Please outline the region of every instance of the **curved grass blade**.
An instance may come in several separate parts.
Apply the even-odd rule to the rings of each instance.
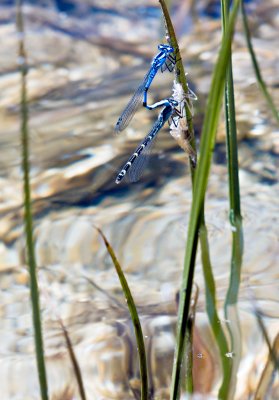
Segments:
[[[275,378],[276,368],[278,371],[279,349],[279,335],[278,333],[274,340],[272,348],[270,344],[268,344],[269,350],[269,355],[265,366],[263,371],[255,393],[254,400],[264,400],[270,398],[270,391]],[[274,360],[274,356],[277,361],[277,366]]]
[[[46,371],[44,355],[44,350],[40,308],[39,292],[36,272],[37,268],[35,256],[33,236],[33,224],[31,202],[30,178],[29,173],[30,168],[29,159],[29,149],[28,104],[26,83],[27,69],[27,62],[24,39],[24,25],[22,13],[22,0],[17,0],[16,5],[16,24],[18,33],[20,66],[21,82],[21,133],[22,155],[22,166],[24,177],[24,217],[26,241],[30,280],[30,290],[32,309],[32,314],[37,366],[41,396],[42,400],[48,400],[48,391]]]
[[[114,265],[120,281],[122,288],[124,296],[125,296],[132,321],[134,328],[137,343],[139,358],[141,381],[141,400],[148,400],[148,385],[147,364],[146,357],[145,348],[142,330],[139,317],[137,311],[133,298],[126,279],[121,267],[113,250],[108,241],[103,233],[99,228],[95,226],[95,228],[101,236],[106,246],[108,252],[111,258]]]
[[[159,0],[165,21],[166,30],[168,34],[170,44],[174,49],[176,57],[175,71],[176,81],[182,87],[182,91],[187,95],[192,94],[189,91],[187,80],[176,36],[168,10],[164,0]],[[182,115],[185,115],[185,119],[182,119],[179,124],[181,129],[183,129],[183,124],[187,131],[187,140],[189,139],[186,150],[191,149],[191,152],[187,151],[189,157],[192,181],[193,184],[195,172],[195,168],[197,163],[196,154],[196,147],[193,123],[193,117],[191,99],[189,95],[189,100],[183,102],[184,106],[184,110],[180,110]],[[181,356],[179,364],[176,361],[176,354],[175,357],[172,376],[171,399],[179,395],[180,390],[179,385],[179,378],[174,384],[174,376],[180,376],[180,371],[182,367],[182,363],[184,350],[184,344],[187,333],[190,339],[189,330],[189,326],[185,325],[183,329],[177,337],[176,342],[176,347],[179,341],[182,344],[180,349],[181,353],[179,356]],[[186,366],[186,383],[185,387],[191,391],[193,387],[192,373],[191,371],[192,365],[191,358],[188,358],[188,362]],[[188,298],[188,309],[190,308],[191,296],[193,280],[190,280],[187,290],[190,295]],[[192,262],[195,263],[198,241],[198,232],[193,249],[193,255]],[[185,130],[182,134],[182,138],[178,142],[179,144],[185,150],[185,145],[186,141]],[[188,340],[186,351],[188,355],[191,351],[191,340]],[[178,136],[180,136],[179,132],[177,136],[176,129],[170,133],[175,137],[176,141]],[[178,314],[178,319],[180,318],[181,308]]]
[[[213,272],[210,259],[209,248],[205,224],[201,224],[199,231],[201,247],[201,254],[203,271],[205,282],[206,310],[213,334],[219,349],[219,355],[221,360],[223,375],[223,380],[218,393],[218,398],[225,400],[230,389],[231,375],[231,369],[232,359],[225,356],[229,351],[229,347],[217,312],[216,303],[216,289]]]
[[[251,58],[255,73],[258,83],[266,100],[277,123],[279,123],[279,113],[273,101],[272,97],[269,92],[268,93],[267,87],[262,76],[259,65],[257,61],[256,55],[254,51],[251,39],[251,36],[249,28],[248,20],[245,9],[244,2],[245,1],[241,0],[241,10],[244,28],[246,39],[248,49],[250,53]]]
[[[172,400],[177,399],[179,395],[180,368],[183,356],[184,342],[184,335],[188,319],[191,294],[191,290],[194,274],[195,254],[198,238],[198,231],[202,216],[203,206],[211,162],[211,158],[215,143],[215,137],[219,118],[227,67],[235,21],[239,5],[239,0],[235,0],[229,22],[227,31],[223,38],[216,65],[214,71],[206,111],[202,134],[201,143],[200,159],[195,173],[194,182],[193,200],[191,210],[187,241],[180,301],[177,331],[177,343],[175,351],[175,356],[172,380],[171,397]],[[163,0],[160,0],[161,5]]]
[[[119,302],[117,298],[111,295],[106,291],[103,289],[98,285],[90,278],[84,275],[83,274],[84,279],[85,279],[96,289],[100,292],[112,302],[110,303],[117,306],[117,307],[122,309],[126,311],[126,307],[121,303]]]
[[[234,91],[232,70],[231,55],[229,55],[229,60],[228,64],[225,91],[225,104],[226,126],[227,152],[228,165],[229,185],[230,207],[230,222],[233,229],[233,233],[232,237],[233,241],[231,263],[231,273],[230,284],[225,303],[225,309],[229,305],[236,304],[237,302],[240,281],[243,250],[243,243],[242,222],[240,198],[239,178],[238,159],[237,132],[235,114]],[[227,0],[221,0],[222,4],[223,26],[225,33],[228,17],[228,4]]]
[[[75,354],[69,334],[61,318],[58,318],[58,321],[62,330],[66,343],[71,362],[72,362],[74,372],[76,377],[79,390],[80,396],[82,400],[86,400],[85,390],[84,388],[81,371],[76,357]]]
[[[269,353],[268,358],[256,390],[254,400],[262,400],[267,399],[272,396],[270,396],[270,391],[272,387],[276,374],[279,370],[279,334],[277,334],[272,345],[270,341],[268,333],[263,320],[263,315],[261,311],[257,306],[256,299],[252,296],[250,296],[253,310],[255,314],[260,330],[267,345]]]
[[[221,360],[223,372],[223,381],[219,391],[219,397],[224,399],[229,390],[230,380],[230,374],[231,364],[230,359],[224,356],[228,351],[228,347],[225,335],[219,322],[220,320],[217,313],[214,276],[213,275],[208,246],[207,233],[204,216],[204,204],[202,204],[199,226],[200,237],[203,269],[206,289],[206,295],[207,313],[213,333],[219,349],[219,353]],[[181,60],[180,54],[175,34],[169,14],[164,1],[160,1],[164,15],[168,33],[169,33],[171,44],[175,50],[178,59],[177,64],[178,68],[176,72],[176,80],[181,85],[184,92],[190,94],[184,70],[183,64]],[[192,122],[192,105],[187,103],[188,108],[185,109],[187,122],[185,124],[188,130],[188,123],[189,127],[188,135],[191,136],[194,152],[188,152],[190,159],[190,164],[192,176],[192,182],[194,179],[194,169],[196,166],[196,157],[193,155],[196,154],[194,132]],[[192,283],[190,279],[187,291],[191,293],[192,287]],[[191,388],[191,380],[189,381],[186,376],[186,387]],[[196,247],[193,247],[193,254],[196,254]],[[195,258],[193,255],[192,261],[194,267]],[[192,96],[194,100],[197,98],[194,94]],[[177,391],[174,387],[172,391]],[[197,245],[197,239],[194,243]]]
[[[241,332],[237,307],[237,301],[241,277],[241,273],[243,252],[243,235],[240,196],[238,158],[238,151],[237,134],[235,112],[234,89],[231,55],[230,50],[225,87],[225,108],[226,130],[227,160],[229,189],[230,207],[230,221],[232,229],[232,249],[231,256],[230,279],[225,301],[225,318],[230,321],[228,328],[231,344],[231,351],[235,356],[231,358],[230,383],[230,396],[233,397],[236,387],[237,372],[241,357]],[[229,14],[229,2],[226,0],[221,0],[222,20],[223,32],[226,32]]]
[[[263,315],[261,311],[258,307],[256,303],[256,300],[252,297],[251,299],[253,307],[254,312],[257,320],[257,322],[262,333],[268,348],[269,352],[269,356],[271,359],[273,363],[275,368],[279,371],[279,358],[277,353],[279,352],[279,338],[274,340],[274,344],[276,344],[275,348],[275,352],[273,346],[272,347],[269,337],[268,333],[263,320]]]

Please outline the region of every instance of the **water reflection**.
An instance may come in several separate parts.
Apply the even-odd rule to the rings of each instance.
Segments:
[[[144,109],[139,111],[128,130],[118,138],[113,137],[113,128],[120,112],[145,72],[163,34],[158,5],[140,1],[103,2],[86,5],[82,2],[46,2],[44,7],[29,3],[25,10],[27,29],[27,43],[30,68],[28,78],[32,155],[31,159],[37,260],[39,266],[49,379],[52,398],[73,398],[77,390],[63,337],[56,320],[56,312],[62,317],[68,329],[81,365],[87,393],[89,399],[133,398],[130,387],[137,391],[139,377],[133,332],[115,273],[104,247],[93,227],[93,223],[102,227],[112,244],[125,271],[141,315],[148,352],[151,384],[158,399],[168,398],[173,353],[176,307],[175,296],[179,287],[191,194],[189,171],[185,156],[167,131],[162,132],[151,161],[140,183],[114,186],[116,172],[157,117]],[[278,156],[279,144],[275,125],[257,88],[240,29],[235,38],[234,66],[239,133],[240,178],[243,201],[245,248],[242,285],[239,304],[243,347],[236,398],[245,399],[255,391],[266,360],[267,352],[253,313],[247,293],[251,289],[265,317],[265,321],[272,341],[278,332],[278,258],[276,250],[278,234]],[[2,44],[0,48],[1,92],[0,179],[1,207],[0,234],[1,285],[0,360],[2,375],[2,399],[37,399],[39,395],[34,360],[27,273],[25,267],[24,241],[22,222],[22,176],[20,165],[19,120],[19,76],[17,72],[17,46],[13,6],[8,2],[1,2],[0,16]],[[190,25],[184,26],[181,10],[188,11],[178,2],[174,7],[174,24],[180,23],[180,44],[191,80],[199,99],[195,112],[195,128],[199,133],[214,60],[219,43],[219,22],[196,9]],[[218,290],[219,305],[221,310],[227,287],[231,230],[228,219],[227,183],[224,150],[224,125],[220,123],[217,150],[208,192],[206,219],[209,229],[210,246]],[[221,377],[216,346],[212,338],[205,313],[201,268],[199,259],[195,280],[200,289],[194,343],[195,388],[200,392],[215,395]],[[275,1],[254,8],[253,19],[256,51],[269,85],[276,95],[276,63],[274,51],[277,37],[274,9]],[[152,101],[160,100],[170,93],[172,76],[158,76],[150,93]],[[269,399],[278,398],[278,384],[270,395]]]

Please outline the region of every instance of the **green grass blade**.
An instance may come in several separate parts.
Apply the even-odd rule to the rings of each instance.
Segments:
[[[201,224],[199,231],[201,247],[202,264],[205,281],[206,308],[212,331],[215,339],[218,346],[221,362],[223,374],[223,379],[219,390],[218,397],[220,399],[225,399],[229,398],[232,369],[232,359],[225,355],[229,353],[229,349],[219,316],[218,315],[216,305],[216,288],[210,260],[209,248],[207,238],[207,234],[205,225]]]
[[[270,395],[272,385],[276,377],[276,367],[278,371],[279,349],[279,334],[277,334],[274,340],[272,348],[269,347],[272,345],[268,342],[269,353],[267,361],[261,376],[254,396],[254,400],[268,399]],[[277,361],[277,368],[276,365],[276,359]],[[269,342],[269,338],[268,341]]]
[[[183,89],[184,93],[188,93],[187,77],[185,73],[184,67],[180,53],[180,51],[175,32],[166,4],[164,0],[159,0],[162,10],[165,21],[166,29],[168,33],[170,43],[173,48],[176,55],[175,74],[177,83],[180,83]],[[188,393],[193,393],[194,389],[193,381],[192,368],[193,364],[192,349],[192,333],[194,321],[188,321],[186,328],[185,335],[187,346],[186,351],[187,355],[186,360],[186,379],[185,386]],[[190,101],[185,103],[185,116],[189,132],[190,142],[190,146],[196,154],[196,147],[194,130],[192,114],[190,107]],[[192,185],[194,179],[195,169],[190,157],[189,158],[191,171]],[[198,241],[197,239],[195,248],[192,253],[196,255]],[[189,291],[192,292],[192,286]]]
[[[193,338],[195,322],[196,311],[199,294],[199,289],[196,284],[196,291],[193,297],[193,300],[191,305],[191,309],[187,323],[186,334],[186,341],[187,345],[186,350],[186,385],[185,389],[187,393],[192,394],[194,393],[193,367]]]
[[[41,321],[39,294],[36,270],[37,271],[34,247],[33,236],[33,227],[31,203],[31,197],[29,171],[30,167],[29,162],[29,139],[28,116],[28,105],[26,85],[27,65],[24,43],[24,27],[22,13],[22,0],[17,0],[17,12],[16,19],[17,29],[19,36],[19,58],[21,61],[20,67],[21,81],[21,133],[22,155],[22,167],[24,175],[24,217],[26,242],[30,279],[30,290],[32,309],[32,314],[34,331],[37,366],[41,395],[42,400],[48,400],[48,394],[46,370],[45,365],[43,339]]]
[[[80,367],[77,360],[72,344],[69,334],[61,318],[59,318],[58,321],[62,330],[66,343],[70,359],[73,367],[74,373],[76,377],[79,390],[80,397],[82,400],[86,400],[86,396],[81,372]]]
[[[133,298],[126,279],[124,275],[121,267],[113,250],[108,241],[103,233],[99,228],[95,227],[101,236],[106,246],[108,252],[111,258],[114,265],[120,281],[124,295],[125,296],[132,321],[134,327],[138,350],[139,358],[141,381],[141,400],[148,400],[148,381],[147,368],[146,355],[143,335],[139,317],[137,311]]]
[[[225,108],[226,128],[227,150],[229,180],[229,186],[230,206],[231,212],[230,217],[232,225],[234,224],[234,220],[236,216],[241,219],[240,193],[239,184],[238,154],[236,121],[235,112],[234,89],[231,55],[230,51],[225,88]],[[225,33],[228,20],[229,12],[227,0],[221,0],[223,30]]]
[[[279,122],[279,113],[277,110],[272,98],[267,89],[267,87],[262,76],[259,65],[257,61],[256,55],[254,51],[251,39],[251,36],[249,28],[248,20],[245,9],[244,2],[243,0],[241,2],[241,10],[244,28],[247,44],[248,49],[250,53],[251,58],[255,73],[258,83],[274,117],[278,124]]]
[[[103,289],[98,285],[90,278],[84,275],[84,279],[88,281],[90,284],[107,298],[109,299],[112,305],[122,309],[126,311],[126,307],[121,303],[119,302],[117,298],[111,295],[107,291]]]
[[[176,55],[175,71],[176,75],[176,81],[181,84],[184,92],[188,93],[187,77],[186,76],[177,40],[171,19],[166,5],[164,0],[158,0],[161,6],[165,21],[167,31],[170,39],[170,43],[173,48]],[[185,111],[188,129],[189,130],[190,142],[192,148],[196,153],[196,147],[194,130],[193,123],[192,113],[190,107],[190,100],[189,103],[185,102]],[[193,178],[194,170],[192,163],[190,162],[192,176]]]
[[[225,87],[225,108],[226,130],[227,160],[229,189],[230,209],[230,221],[232,229],[232,249],[231,256],[230,279],[225,301],[225,313],[226,319],[230,320],[228,327],[231,344],[231,349],[234,355],[231,359],[232,363],[230,390],[230,396],[233,396],[236,386],[236,378],[241,356],[241,332],[237,308],[237,302],[241,277],[241,272],[243,252],[243,236],[239,181],[237,133],[236,124],[235,109],[233,76],[231,56],[230,51]],[[221,0],[222,20],[223,32],[226,32],[229,15],[229,2],[226,0]]]
[[[197,244],[198,230],[200,223],[201,213],[205,196],[211,161],[211,158],[215,143],[215,139],[218,123],[222,98],[222,94],[224,89],[226,73],[230,51],[234,25],[240,0],[236,0],[233,7],[227,31],[223,38],[221,47],[215,67],[210,91],[206,111],[201,140],[200,158],[195,175],[194,184],[193,202],[191,209],[185,258],[179,310],[177,334],[177,345],[175,351],[175,356],[172,380],[171,399],[178,399],[179,391],[180,367],[183,355],[184,335],[185,330],[189,313],[189,307],[191,295],[189,289],[192,285],[194,270],[194,264],[195,258],[193,254],[193,250]]]
[[[278,347],[279,341],[279,339],[277,339],[277,349],[278,350],[274,351],[274,347],[271,343],[269,337],[268,332],[265,326],[263,319],[263,315],[261,311],[258,307],[256,303],[255,299],[252,298],[252,303],[254,311],[257,321],[258,325],[267,345],[269,352],[269,356],[274,364],[275,368],[279,371],[279,359],[277,354],[275,353],[278,353],[279,345]],[[276,343],[276,340],[273,342]]]
[[[231,360],[224,356],[229,351],[227,343],[218,315],[216,306],[215,285],[208,247],[207,232],[204,216],[204,204],[202,207],[200,222],[200,238],[204,279],[205,277],[207,312],[208,316],[214,336],[218,346],[223,370],[223,381],[219,393],[223,398],[228,391],[230,379]],[[187,81],[174,29],[166,6],[164,0],[159,0],[164,15],[167,31],[170,38],[170,42],[177,55],[176,72],[176,79],[182,86],[185,93],[187,92]],[[190,108],[186,106],[186,118],[192,140],[191,145],[194,150],[196,148],[193,123],[192,118],[192,114]],[[192,374],[190,372],[192,365],[188,368],[188,364],[186,367],[186,389],[188,393],[193,393],[193,379],[191,379]],[[194,180],[194,170],[192,165],[190,162],[192,181]],[[189,330],[186,326],[186,338],[190,336]],[[192,292],[191,282],[189,282],[188,292]],[[192,359],[189,356],[189,347],[187,350],[188,357],[188,361]],[[197,248],[196,246],[193,250],[193,254],[196,254]]]

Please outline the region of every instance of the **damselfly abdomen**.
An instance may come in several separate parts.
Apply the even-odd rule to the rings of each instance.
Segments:
[[[176,107],[178,106],[178,102],[172,98],[169,98],[156,103],[148,108],[153,109],[162,106],[164,107],[160,113],[157,120],[148,134],[134,152],[125,164],[117,176],[115,183],[119,184],[128,173],[129,180],[133,182],[137,181],[140,177],[143,171],[146,164],[147,158],[150,151],[152,145],[156,136],[166,122],[177,112]]]

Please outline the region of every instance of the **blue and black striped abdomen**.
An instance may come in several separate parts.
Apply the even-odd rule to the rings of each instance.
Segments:
[[[128,171],[130,172],[129,176],[131,181],[137,181],[139,178],[143,170],[144,163],[143,159],[144,155],[147,155],[151,147],[153,141],[157,134],[172,114],[174,110],[174,106],[168,102],[159,115],[157,120],[149,133],[128,160],[119,173],[115,181],[118,185],[126,175]]]

